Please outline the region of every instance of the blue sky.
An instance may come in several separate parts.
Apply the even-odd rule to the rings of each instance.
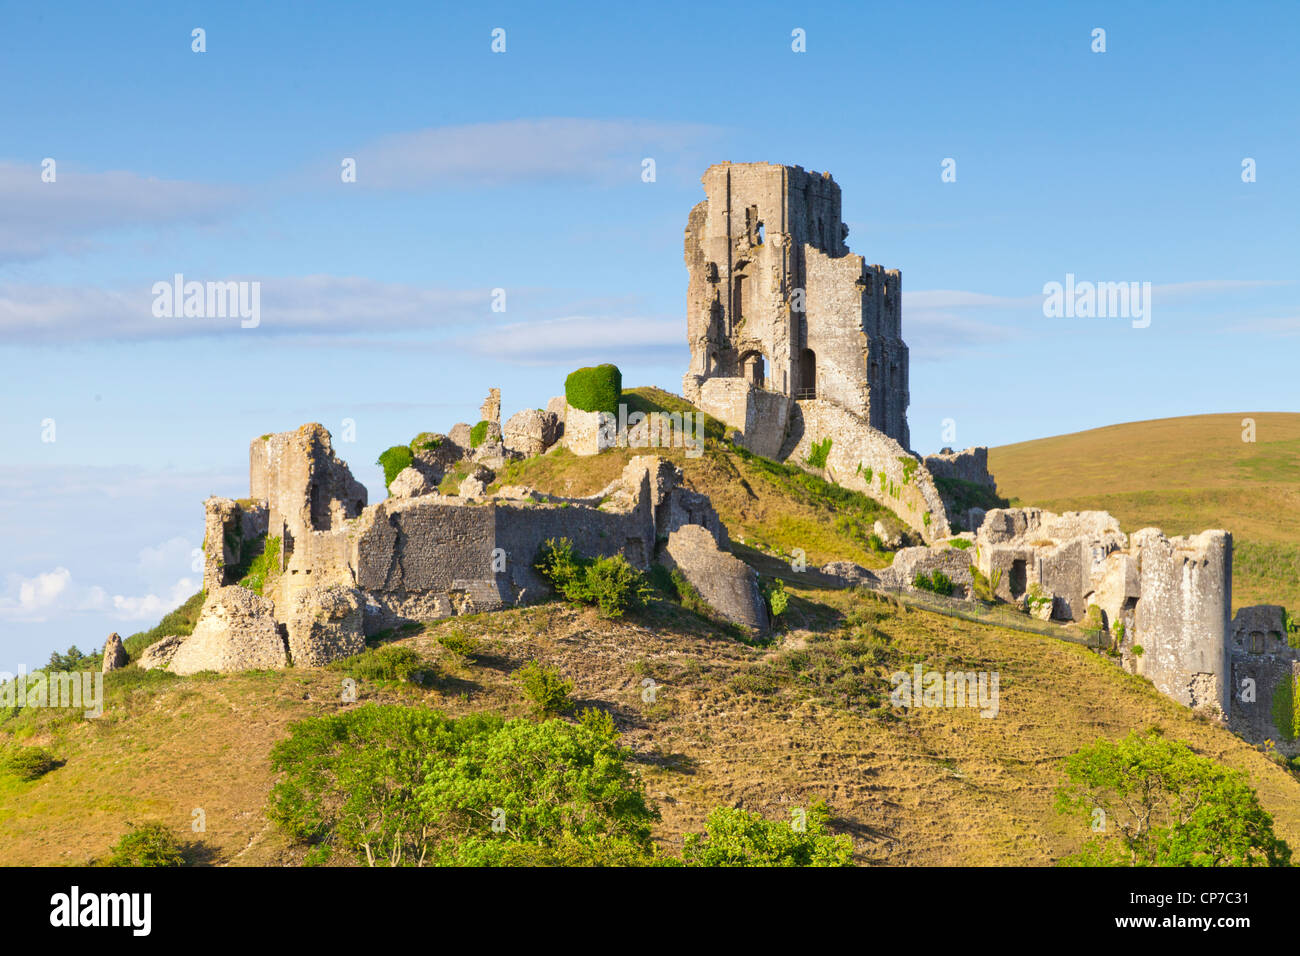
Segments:
[[[842,187],[851,250],[904,273],[904,334],[912,351],[910,423],[917,451],[937,450],[944,418],[956,421],[957,445],[998,444],[1124,421],[1207,412],[1297,410],[1295,373],[1300,331],[1300,132],[1293,60],[1300,20],[1298,4],[1165,4],[827,4],[810,11],[787,4],[353,4],[273,3],[0,5],[0,475],[0,669],[40,665],[52,650],[143,629],[199,585],[191,555],[200,542],[203,497],[246,494],[248,440],[309,421],[356,421],[356,441],[338,447],[379,500],[378,451],[420,432],[472,420],[489,385],[503,388],[503,414],[543,404],[576,365],[615,360],[629,383],[678,389],[686,363],[682,231],[705,167],[720,160],[785,162],[832,172]],[[236,320],[152,318],[150,288],[180,272],[191,280],[253,279],[262,283],[262,325],[242,330]],[[1152,283],[1152,323],[1043,317],[1042,288],[1065,278]],[[340,182],[340,163],[355,158],[357,182]],[[941,162],[956,159],[957,182],[941,183]],[[491,311],[491,289],[506,289],[506,312]],[[656,182],[641,181],[642,158],[656,159]],[[495,27],[506,30],[506,53],[490,51]],[[206,30],[206,53],[192,52],[192,29]],[[56,182],[41,182],[43,159],[56,160]],[[1244,158],[1256,160],[1257,181],[1241,181]],[[806,53],[790,49],[794,29],[806,31]],[[1106,30],[1106,52],[1091,52],[1096,27]]]

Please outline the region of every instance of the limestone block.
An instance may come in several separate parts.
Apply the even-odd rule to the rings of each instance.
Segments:
[[[448,434],[451,441],[461,448],[467,450],[471,448],[471,438],[472,426],[466,423],[455,423]]]
[[[231,585],[209,593],[193,633],[177,649],[168,666],[173,673],[184,675],[206,670],[230,672],[252,669],[283,668],[287,663],[285,644],[274,617],[272,602],[243,587]]]
[[[547,403],[546,410],[556,416],[561,432],[565,422],[567,407],[567,402],[565,396],[552,396]]]
[[[563,446],[575,454],[583,456],[593,455],[615,446],[617,441],[616,422],[610,414],[599,412],[587,412],[567,405],[565,415],[565,426],[563,438]]]
[[[106,673],[125,666],[128,661],[128,657],[121,638],[117,633],[113,632],[108,637],[105,644],[102,663],[102,672]]]
[[[541,454],[556,442],[559,435],[559,420],[553,412],[534,409],[525,409],[510,417],[503,430],[503,441],[506,447],[527,457],[533,457]]]
[[[166,669],[179,647],[183,644],[187,637],[180,635],[168,635],[144,649],[138,660],[138,665],[141,669],[148,670],[161,668]]]
[[[359,591],[345,586],[333,585],[307,588],[295,592],[292,598],[286,622],[290,655],[295,666],[318,666],[362,652],[365,648],[364,627],[364,601]]]
[[[433,492],[436,488],[422,471],[413,466],[408,466],[395,477],[389,486],[389,497],[394,498],[408,498]]]
[[[821,573],[841,580],[848,587],[862,586],[869,586],[880,583],[878,577],[871,571],[853,562],[847,561],[837,561],[823,565],[820,569]]]
[[[936,571],[942,571],[956,586],[952,596],[958,597],[969,596],[972,590],[971,557],[965,550],[948,547],[910,547],[899,550],[895,555],[892,564],[878,572],[879,580],[887,586],[915,590],[914,582],[917,574],[931,575]]]
[[[698,590],[706,603],[725,619],[759,633],[766,633],[769,628],[768,610],[754,570],[732,555],[719,549],[713,537],[703,526],[686,525],[671,533],[660,560],[670,568],[678,569],[690,584]]]

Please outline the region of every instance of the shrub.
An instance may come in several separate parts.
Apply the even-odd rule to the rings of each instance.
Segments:
[[[622,555],[589,560],[574,554],[571,542],[566,538],[546,540],[534,566],[570,603],[596,605],[605,617],[619,617],[628,610],[643,607],[649,588],[643,574],[631,566]]]
[[[35,746],[23,746],[17,748],[5,758],[4,767],[10,773],[24,781],[34,781],[57,767],[57,762],[52,754],[44,748]]]
[[[825,803],[819,801],[807,810],[801,829],[784,821],[770,821],[757,814],[740,809],[717,807],[708,816],[703,834],[694,833],[685,835],[683,856],[686,865],[694,867],[743,866],[785,867],[794,866],[840,867],[852,865],[852,839],[846,835],[832,835],[827,828],[829,813]]]
[[[627,767],[628,752],[618,745],[612,721],[584,715],[582,722],[510,720],[488,714],[453,719],[428,709],[373,704],[336,714],[298,722],[272,752],[272,767],[283,775],[272,791],[267,816],[291,836],[314,845],[308,860],[319,863],[336,851],[373,866],[436,863],[458,865],[635,865],[655,860],[648,827],[659,816],[645,801],[643,786]]]
[[[821,442],[811,442],[810,451],[808,456],[805,460],[806,464],[816,469],[825,469],[828,455],[832,445],[832,438],[828,436]]]
[[[487,437],[488,431],[491,423],[484,419],[473,426],[470,433],[470,438],[471,448],[476,448],[483,444]]]
[[[603,364],[598,366],[580,368],[568,375],[565,382],[565,395],[567,404],[577,409],[588,412],[602,412],[617,415],[622,392],[622,379],[620,370],[613,364]]]
[[[162,823],[152,822],[140,826],[130,825],[131,829],[117,841],[111,850],[105,865],[112,867],[159,867],[184,866],[187,862],[184,847],[171,829]]]
[[[379,455],[376,463],[383,468],[385,485],[386,490],[400,472],[412,464],[414,458],[410,446],[392,446]]]
[[[438,638],[440,645],[450,652],[462,658],[472,657],[479,649],[481,642],[476,638],[459,629],[454,629],[446,633],[440,634]]]
[[[597,559],[585,569],[585,586],[590,602],[594,602],[603,616],[610,617],[620,617],[628,610],[643,606],[648,589],[642,574],[630,565],[621,554]]]
[[[972,547],[973,542],[965,538],[953,538],[948,541],[949,545],[960,550],[966,550]]]
[[[783,582],[779,579],[773,582],[766,595],[771,615],[774,619],[780,617],[788,609],[789,596],[785,590]]]
[[[953,582],[945,573],[937,569],[929,574],[917,571],[912,583],[914,587],[944,596],[950,596],[953,591]]]
[[[409,681],[416,672],[427,669],[431,666],[412,648],[404,646],[390,645],[369,650],[331,664],[332,668],[343,670],[356,679],[378,681]]]
[[[533,703],[538,714],[544,717],[558,716],[569,712],[574,705],[570,697],[574,685],[556,668],[544,666],[535,661],[530,661],[514,673],[526,698]]]

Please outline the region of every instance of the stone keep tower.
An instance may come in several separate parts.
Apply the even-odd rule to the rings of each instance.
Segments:
[[[906,411],[909,401],[907,348],[901,337],[901,275],[850,253],[845,243],[848,231],[841,218],[841,192],[829,174],[767,163],[721,164],[710,166],[702,178],[707,198],[692,208],[685,233],[685,258],[688,269],[688,339],[693,357],[682,387],[687,398],[698,402],[701,383],[712,377],[744,378],[755,385],[796,400],[825,399],[850,410],[909,449],[910,445]]]

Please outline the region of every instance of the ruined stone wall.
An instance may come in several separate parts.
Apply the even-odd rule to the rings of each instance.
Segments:
[[[254,549],[260,549],[263,538],[268,532],[268,508],[261,502],[237,502],[231,499],[214,496],[205,500],[204,539],[204,563],[203,588],[210,593],[233,582],[233,572],[248,559],[254,556]]]
[[[781,458],[805,464],[812,453],[812,443],[832,439],[825,470],[826,478],[846,488],[861,491],[889,508],[928,543],[949,537],[952,533],[943,502],[931,476],[920,461],[895,440],[868,425],[863,419],[827,400],[799,401],[792,410],[786,443]]]
[[[1300,675],[1300,650],[1288,645],[1284,608],[1277,605],[1261,605],[1240,608],[1231,623],[1229,654],[1232,671],[1230,729],[1255,745],[1271,740],[1278,751],[1288,756],[1300,755],[1300,739],[1294,735],[1294,725],[1279,726],[1279,715],[1284,725],[1287,712],[1294,713],[1296,680]]]
[[[1138,560],[1140,598],[1137,602],[1133,640],[1143,647],[1137,671],[1152,681],[1160,691],[1190,707],[1207,707],[1228,715],[1230,707],[1230,671],[1228,653],[1232,547],[1231,535],[1223,531],[1206,531],[1194,536],[1166,538],[1156,529],[1145,529],[1132,535],[1131,544]]]
[[[815,389],[815,397],[832,401],[863,417],[873,426],[910,448],[910,436],[906,415],[910,402],[908,349],[901,337],[901,272],[867,264],[861,255],[844,255],[836,259],[812,248],[805,250],[807,269],[807,304],[805,332],[800,348],[812,351],[815,382],[800,382],[800,389]],[[809,392],[800,390],[798,397],[806,397]]]
[[[997,484],[988,469],[988,447],[971,447],[959,452],[945,448],[940,453],[926,456],[924,460],[928,469],[934,477],[960,480],[994,489]]]
[[[701,385],[698,408],[739,432],[739,444],[755,454],[772,459],[778,459],[785,441],[791,413],[794,405],[793,401],[778,393],[755,388],[752,384],[737,378],[711,378]]]
[[[286,550],[291,552],[297,539],[310,531],[324,531],[360,514],[367,501],[367,490],[352,475],[346,464],[334,454],[329,433],[321,424],[305,424],[295,431],[267,435],[250,442],[250,498],[265,502],[270,512],[269,525],[274,528],[282,526],[287,531]]]

